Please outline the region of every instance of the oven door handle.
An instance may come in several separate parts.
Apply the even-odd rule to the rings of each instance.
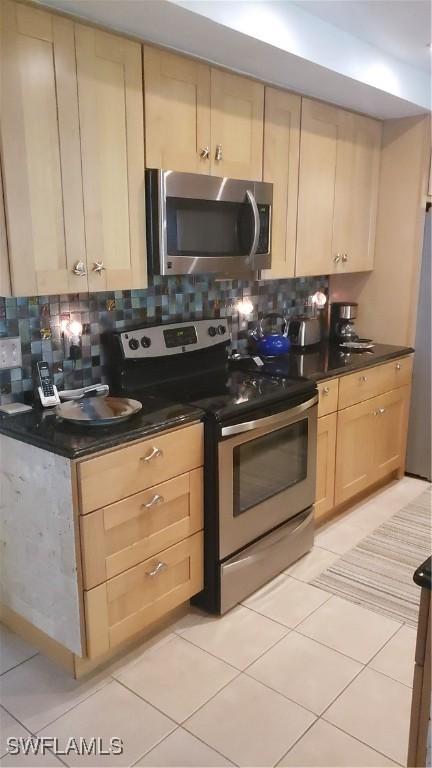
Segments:
[[[280,413],[274,415],[255,420],[250,421],[224,427],[222,427],[221,432],[222,437],[232,436],[263,427],[275,425],[282,421]],[[314,395],[312,398],[290,410],[289,408],[289,413],[290,421],[297,416],[315,405],[318,401],[318,395]],[[283,412],[286,416],[286,412]]]
[[[261,224],[260,219],[257,203],[254,194],[248,189],[246,192],[246,197],[252,208],[254,221],[254,234],[252,243],[250,251],[246,259],[246,263],[249,264],[253,261],[253,259],[256,254],[258,248]]]

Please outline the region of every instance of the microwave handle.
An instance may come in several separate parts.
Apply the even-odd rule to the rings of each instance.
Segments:
[[[258,208],[254,194],[248,189],[246,192],[246,197],[252,208],[254,220],[254,235],[253,240],[250,251],[247,257],[246,261],[248,264],[252,262],[258,248],[260,232],[260,218]]]

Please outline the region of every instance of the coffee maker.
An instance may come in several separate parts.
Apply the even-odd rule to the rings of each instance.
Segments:
[[[331,303],[330,326],[330,340],[339,344],[346,342],[354,342],[358,341],[359,337],[356,331],[354,324],[357,314],[358,304],[355,302],[340,301]]]

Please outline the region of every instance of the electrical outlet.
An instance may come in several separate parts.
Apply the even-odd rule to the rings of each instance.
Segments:
[[[21,342],[19,337],[0,337],[0,369],[7,369],[21,367],[22,363],[21,346]]]

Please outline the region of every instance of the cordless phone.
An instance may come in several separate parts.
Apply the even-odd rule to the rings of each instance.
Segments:
[[[53,382],[52,376],[51,376],[47,362],[43,361],[37,363],[37,369],[39,382],[38,391],[42,406],[45,407],[51,407],[60,404],[60,400],[57,389]]]

